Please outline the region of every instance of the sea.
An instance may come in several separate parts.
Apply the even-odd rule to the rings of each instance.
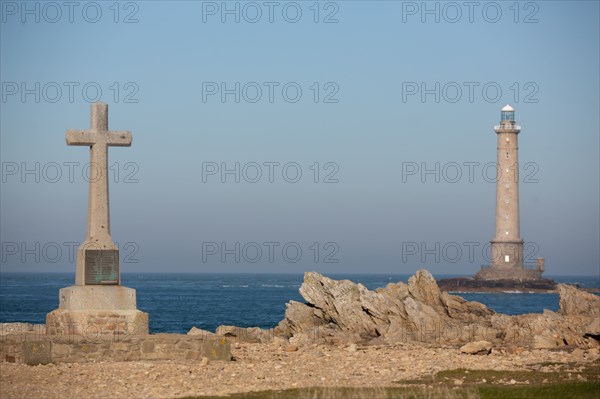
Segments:
[[[193,327],[213,331],[220,325],[232,325],[243,327],[273,328],[284,318],[285,304],[291,300],[304,302],[298,291],[303,279],[303,274],[124,274],[120,277],[122,285],[137,289],[137,304],[139,309],[150,314],[150,332],[155,333],[164,332],[185,333]],[[74,273],[0,273],[0,322],[24,322],[38,324],[45,324],[45,315],[58,307],[59,289],[74,284]],[[497,312],[512,315],[531,313],[542,313],[545,308],[556,312],[559,307],[559,296],[555,293],[509,292],[492,293],[465,293],[459,295],[468,300],[480,302]],[[407,281],[410,275],[357,274],[332,274],[328,277],[336,279],[346,279],[361,283],[371,290],[392,282]],[[575,277],[561,276],[552,278],[559,283],[576,284],[583,288],[596,288],[600,286],[599,277]],[[440,275],[435,278],[454,277]]]

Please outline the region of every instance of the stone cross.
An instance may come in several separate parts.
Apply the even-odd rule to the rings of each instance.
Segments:
[[[90,146],[89,193],[86,241],[79,247],[77,255],[76,285],[103,284],[120,284],[119,261],[118,250],[110,235],[109,199],[108,180],[108,146],[130,146],[132,142],[131,131],[108,131],[108,104],[98,102],[91,105],[91,130],[66,130],[66,145]]]

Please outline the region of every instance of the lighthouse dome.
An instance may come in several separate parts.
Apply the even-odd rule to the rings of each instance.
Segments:
[[[514,109],[511,105],[508,104],[504,106],[501,111],[511,112],[515,110]]]

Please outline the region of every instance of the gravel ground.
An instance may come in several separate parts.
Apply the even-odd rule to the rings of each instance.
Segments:
[[[196,395],[224,395],[229,393],[300,387],[333,386],[377,387],[395,385],[395,381],[416,379],[439,371],[460,368],[506,370],[529,370],[536,364],[535,369],[544,371],[548,366],[539,366],[540,363],[549,362],[584,364],[599,359],[598,349],[566,351],[524,350],[494,350],[487,356],[461,354],[457,348],[420,346],[411,344],[388,346],[311,346],[298,348],[283,342],[276,341],[270,344],[233,344],[232,351],[235,361],[193,362],[189,361],[167,362],[109,362],[29,366],[0,362],[0,397],[5,398],[164,398],[172,398]]]

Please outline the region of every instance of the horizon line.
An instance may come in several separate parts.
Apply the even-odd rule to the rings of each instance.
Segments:
[[[312,271],[296,272],[222,272],[197,272],[175,271],[164,272],[158,271],[121,272],[122,275],[139,274],[170,274],[193,275],[212,275],[216,274],[231,275],[237,274],[242,275],[301,275],[308,272],[315,272],[313,269]],[[414,275],[416,271],[407,273],[389,272],[374,272],[370,273],[354,272],[340,272],[326,273],[316,272],[323,275],[402,275]],[[0,274],[69,274],[75,274],[75,271],[4,271],[0,270]],[[582,275],[560,274],[552,274],[546,276],[546,278],[557,277],[592,277],[600,279],[600,274],[596,275]],[[457,276],[466,277],[471,277],[475,275],[469,275],[458,273],[434,273],[426,269],[424,269],[433,275]]]

